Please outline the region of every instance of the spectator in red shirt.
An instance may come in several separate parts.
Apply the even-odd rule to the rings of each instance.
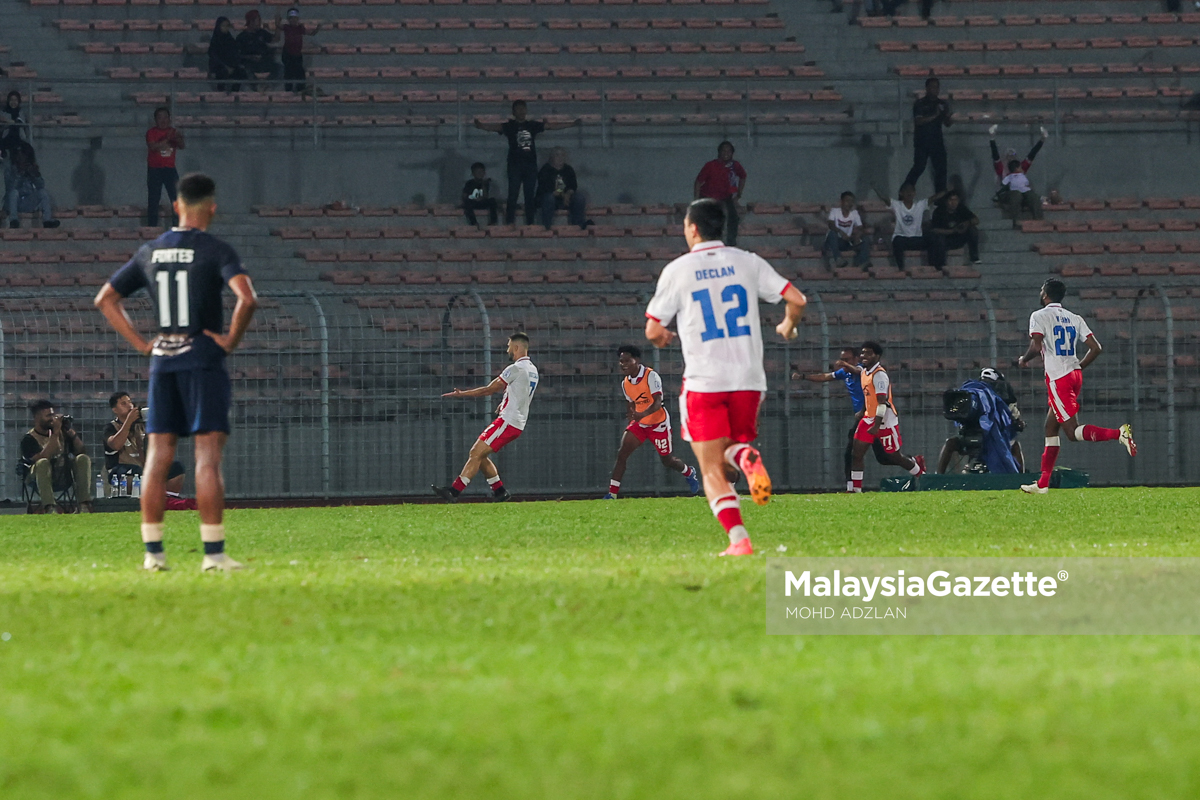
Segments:
[[[285,83],[285,91],[305,92],[306,87],[304,81],[306,75],[303,59],[303,41],[305,36],[315,36],[322,28],[318,23],[310,32],[300,21],[300,12],[295,6],[287,11],[287,22],[279,28],[283,36],[283,42],[281,59],[285,81],[299,81],[295,83]]]
[[[739,219],[737,211],[737,203],[741,200],[746,181],[747,175],[741,164],[733,159],[735,149],[731,142],[723,140],[718,147],[718,158],[705,164],[696,179],[694,186],[694,199],[711,198],[721,203],[725,212],[726,224],[724,243],[730,246],[736,246]]]
[[[173,205],[177,196],[176,188],[179,178],[176,166],[176,151],[185,147],[184,137],[179,131],[172,127],[170,110],[165,107],[158,107],[154,113],[155,125],[147,131],[145,138],[147,146],[147,184],[148,194],[147,223],[151,228],[159,224],[159,201],[164,188]],[[176,222],[172,212],[172,225]]]

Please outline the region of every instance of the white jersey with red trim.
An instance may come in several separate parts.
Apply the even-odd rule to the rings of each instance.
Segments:
[[[1065,309],[1058,303],[1052,303],[1030,314],[1029,335],[1041,334],[1043,338],[1042,351],[1045,372],[1050,380],[1057,380],[1079,368],[1080,363],[1079,350],[1086,349],[1085,340],[1094,334],[1081,316]]]
[[[539,372],[528,356],[519,359],[505,368],[499,377],[505,384],[504,396],[498,410],[498,416],[516,428],[523,430],[527,423],[530,404],[539,381]]]
[[[689,392],[766,391],[767,384],[763,363],[763,343],[758,300],[779,303],[790,282],[760,256],[719,242],[702,242],[664,268],[645,315],[666,326],[677,318],[677,330],[685,361],[684,381]]]

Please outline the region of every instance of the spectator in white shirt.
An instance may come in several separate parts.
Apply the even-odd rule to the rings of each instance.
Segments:
[[[822,250],[822,256],[828,268],[836,257],[838,267],[845,267],[848,262],[840,253],[855,250],[854,266],[865,268],[869,266],[871,245],[870,240],[865,234],[865,228],[859,212],[856,208],[856,197],[851,191],[842,192],[839,205],[832,208],[827,218],[828,230]]]
[[[926,199],[915,200],[915,186],[911,183],[905,183],[900,187],[898,200],[892,200],[875,189],[877,195],[883,202],[891,207],[895,217],[895,225],[892,238],[892,252],[898,269],[903,270],[905,266],[904,252],[914,250],[928,250],[929,246],[928,238],[923,230],[923,218],[930,205],[947,192],[942,191]]]
[[[1013,159],[1008,162],[1009,174],[1004,177],[1003,186],[1008,190],[1004,197],[1004,203],[1010,214],[1014,228],[1018,227],[1018,222],[1022,207],[1028,209],[1033,219],[1038,220],[1043,218],[1041,198],[1033,189],[1021,161]]]

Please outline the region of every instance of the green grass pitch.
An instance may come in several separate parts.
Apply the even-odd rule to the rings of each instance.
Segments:
[[[166,524],[170,574],[144,574],[134,515],[0,518],[0,751],[0,798],[26,798],[521,798],[923,798],[1181,798],[1200,793],[1200,642],[1188,637],[767,637],[764,632],[764,557],[785,545],[788,555],[1200,555],[1195,536],[1199,489],[1096,489],[1030,497],[1015,492],[781,496],[765,508],[744,505],[758,556],[714,559],[725,542],[702,499],[239,511],[228,514],[230,553],[250,567],[239,575],[200,575],[196,516],[173,513]]]

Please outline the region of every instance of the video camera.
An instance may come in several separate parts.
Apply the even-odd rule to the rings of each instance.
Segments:
[[[959,424],[957,453],[968,457],[968,472],[987,472],[986,465],[981,461],[983,445],[983,431],[979,421],[983,414],[983,408],[974,394],[962,389],[948,389],[943,394],[943,414],[945,419]]]

